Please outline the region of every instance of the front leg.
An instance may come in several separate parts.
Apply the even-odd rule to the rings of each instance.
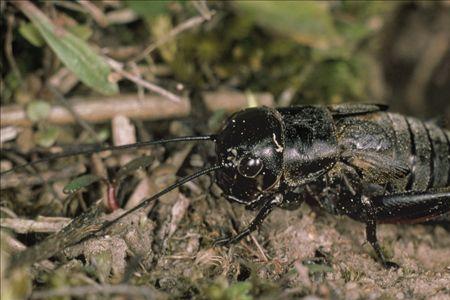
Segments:
[[[219,246],[228,245],[236,243],[254,231],[261,225],[264,220],[270,213],[280,202],[279,198],[280,196],[276,196],[275,199],[266,201],[256,216],[245,229],[240,232],[236,235],[231,237],[223,237],[218,239],[214,241],[214,246]]]
[[[376,218],[375,211],[369,198],[365,196],[362,196],[362,202],[364,206],[367,215],[366,228],[366,238],[373,248],[379,260],[385,268],[397,268],[400,266],[394,262],[388,261],[385,257],[382,251],[377,238],[376,233]]]

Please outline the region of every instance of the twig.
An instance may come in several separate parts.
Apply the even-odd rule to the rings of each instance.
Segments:
[[[139,46],[133,45],[131,46],[120,46],[108,47],[104,47],[101,49],[101,53],[113,59],[120,61],[126,60],[133,56],[138,54],[141,50]],[[147,70],[148,70],[148,66],[142,66],[142,71]]]
[[[177,172],[178,172],[178,170],[182,165],[191,151],[194,145],[193,143],[185,145],[182,149],[175,153],[171,156],[165,161],[165,164],[171,165],[175,167]]]
[[[145,88],[169,99],[176,102],[181,102],[182,100],[180,97],[154,84],[142,79],[135,75],[129,72],[124,70],[122,64],[110,58],[104,57],[109,66],[119,74],[124,77],[138,85],[139,85]]]
[[[89,1],[85,0],[78,0],[79,4],[87,10],[87,11],[92,17],[98,25],[104,28],[108,26],[108,19],[105,15],[102,10],[101,10],[95,5]]]
[[[186,213],[188,208],[190,205],[190,199],[186,197],[181,194],[180,193],[177,201],[173,206],[171,212],[171,216],[170,221],[167,225],[167,238],[170,238],[175,232],[178,226],[178,225]]]
[[[64,222],[68,221],[71,219],[64,217],[58,217],[42,216],[40,215],[36,217],[36,221],[43,222],[52,222],[50,223]]]
[[[155,188],[154,189],[155,186],[151,181],[147,175],[138,183],[138,184],[132,194],[128,199],[124,208],[127,210],[132,208],[139,204],[142,200],[151,195],[157,192]],[[144,210],[148,213],[153,207],[156,203],[157,202],[153,202]]]
[[[250,238],[251,238],[253,242],[256,246],[261,255],[262,259],[264,262],[268,262],[269,260],[264,251],[262,247],[255,237],[254,236],[253,234],[250,234]]]
[[[68,69],[66,67],[62,67],[48,79],[48,83],[55,87],[64,95],[67,93],[78,84],[79,80],[77,76]]]
[[[23,234],[36,232],[39,233],[53,233],[59,231],[71,221],[71,219],[67,219],[63,221],[59,220],[58,222],[40,221],[31,220],[27,219],[11,218],[0,218],[0,226],[3,227],[9,228],[15,231],[15,232]]]
[[[20,133],[21,129],[14,126],[7,126],[9,127],[4,127],[0,128],[0,145],[11,140],[15,139],[19,133]]]
[[[101,142],[97,134],[93,128],[84,120],[81,118],[68,102],[64,96],[53,86],[51,84],[47,84],[47,86],[52,93],[53,93],[56,98],[70,113],[79,125],[88,132],[91,137],[97,142]]]
[[[150,195],[157,193],[160,189],[156,183],[161,176],[160,172],[154,170],[152,176],[145,175],[145,177],[141,180],[133,193],[129,198],[125,206],[125,209],[130,209],[135,206],[142,201],[142,200]],[[177,173],[182,164],[192,149],[193,144],[185,145],[183,149],[177,152],[166,160],[159,170],[165,166],[169,165],[174,167],[174,172],[172,173]],[[154,202],[144,209],[148,212],[153,208]]]
[[[81,164],[77,164],[73,166],[67,166],[60,171],[51,171],[40,173],[37,177],[36,175],[22,174],[9,174],[2,176],[1,181],[0,188],[1,190],[9,188],[16,187],[26,186],[28,187],[41,184],[48,183],[63,179],[72,178],[76,176],[85,172],[86,170],[85,166]]]
[[[164,259],[182,260],[192,260],[196,258],[196,256],[194,255],[188,256],[190,255],[171,255],[167,256],[164,256]]]
[[[104,220],[99,217],[100,211],[97,205],[93,205],[89,210],[76,218],[60,231],[50,236],[42,242],[15,255],[12,260],[11,268],[15,268],[35,263],[48,258],[58,253],[67,247],[75,244],[97,232],[104,226]]]
[[[142,74],[139,69],[137,65],[137,64],[132,62],[132,63],[129,64],[130,69],[131,69],[133,74],[135,74],[138,78],[142,79]],[[145,91],[143,87],[139,85],[137,85],[137,90],[138,98],[141,99],[144,97]]]
[[[107,121],[118,115],[123,115],[132,118],[150,120],[156,120],[179,117],[184,117],[190,114],[190,102],[183,97],[180,102],[176,103],[163,97],[146,95],[144,99],[137,99],[136,94],[129,94],[127,95],[121,95],[105,97],[80,98],[72,98],[70,102],[73,109],[80,117],[80,118],[89,122],[98,123]],[[19,106],[14,105],[2,107],[0,112],[1,126],[17,125],[20,126],[31,126],[32,122],[27,117],[25,110]],[[63,106],[53,106],[46,120],[49,123],[62,125],[76,122],[73,117]]]
[[[134,11],[128,8],[124,8],[126,9],[120,9],[116,10],[106,13],[106,17],[108,21],[109,24],[125,24],[130,23],[136,21],[139,17]]]
[[[51,202],[61,200],[61,198],[55,190],[53,186],[46,181],[45,180],[42,175],[36,168],[32,166],[29,166],[25,169],[30,172],[37,177],[36,178],[35,180],[39,180],[40,184],[44,183],[45,185],[50,191],[54,197],[54,200],[53,198]],[[11,160],[19,164],[22,164],[26,162],[22,157],[13,152],[9,152],[5,151],[3,154],[10,160]],[[16,179],[14,175],[9,175],[8,178],[11,178],[11,183],[17,182],[17,177]],[[3,190],[4,182],[4,176],[0,182],[0,186]]]
[[[0,206],[0,212],[2,212],[8,216],[12,218],[17,218],[17,217],[16,213],[12,210],[6,207],[2,206]]]
[[[2,241],[14,252],[24,251],[27,247],[24,244],[7,234],[2,234]],[[48,260],[44,260],[36,264],[40,266],[50,270],[55,269],[55,264]]]
[[[178,35],[183,32],[187,30],[195,27],[210,19],[214,14],[213,10],[210,13],[209,19],[202,15],[193,17],[183,22],[171,30],[167,35],[162,38],[151,44],[140,54],[133,59],[132,58],[132,62],[137,62],[143,59],[147,56],[153,51],[157,48],[170,41]]]
[[[115,222],[119,216],[123,216],[124,211],[119,209],[110,214],[106,215],[100,216],[101,212],[100,208],[101,200],[94,204],[85,212],[75,218],[66,226],[59,231],[49,236],[43,241],[23,251],[18,253],[12,257],[11,269],[29,265],[51,257],[65,249],[87,240],[95,236],[116,235],[123,235],[132,224],[136,224],[136,218],[140,218],[145,215],[135,213],[122,218],[120,222]]]
[[[205,92],[202,94],[204,103],[209,111],[224,110],[229,112],[233,112],[242,108],[249,106],[248,99],[245,93],[235,91],[227,90],[221,90],[223,91],[209,92]],[[263,105],[273,107],[274,103],[273,96],[269,93],[255,93],[254,95],[259,105]]]
[[[207,20],[209,21],[212,18],[213,14],[209,9],[205,0],[193,0],[195,1],[191,1],[191,2],[196,10]]]
[[[118,115],[113,118],[111,124],[112,137],[114,146],[117,146],[136,143],[137,141],[135,128],[130,119],[122,115]],[[119,156],[120,166],[124,166],[127,163],[133,159],[133,155],[130,153],[125,153]]]
[[[46,299],[56,297],[67,296],[78,297],[82,297],[93,294],[113,295],[116,294],[127,295],[136,297],[138,296],[142,297],[146,299],[168,299],[165,295],[158,291],[147,286],[138,286],[122,284],[116,285],[102,284],[100,285],[89,285],[70,287],[66,287],[50,290],[39,291],[35,292],[31,295],[31,299]]]

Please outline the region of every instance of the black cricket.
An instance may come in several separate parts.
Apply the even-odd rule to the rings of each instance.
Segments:
[[[108,226],[123,217],[141,208],[171,190],[199,176],[215,171],[217,182],[227,200],[245,205],[249,209],[259,211],[253,221],[235,236],[222,238],[216,241],[215,245],[226,245],[237,242],[255,230],[274,208],[296,209],[304,202],[318,205],[334,215],[346,215],[365,224],[367,240],[372,246],[380,262],[386,267],[398,267],[395,263],[386,260],[377,239],[376,230],[377,223],[413,223],[439,219],[450,220],[450,132],[442,129],[432,123],[426,123],[414,118],[388,112],[385,105],[359,104],[340,104],[342,105],[318,106],[307,105],[276,109],[264,107],[246,109],[233,114],[216,135],[178,138],[173,139],[140,143],[116,147],[94,147],[88,151],[65,153],[33,162],[28,165],[70,155],[83,154],[107,150],[134,148],[171,142],[202,140],[212,140],[216,143],[217,164],[186,177],[155,195],[144,200],[137,206],[104,226]]]

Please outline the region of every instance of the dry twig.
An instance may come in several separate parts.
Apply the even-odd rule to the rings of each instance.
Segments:
[[[77,97],[70,100],[71,105],[74,111],[85,121],[96,123],[108,121],[117,115],[123,115],[132,118],[150,120],[156,120],[179,117],[184,117],[190,114],[190,104],[188,100],[183,98],[180,102],[176,103],[163,97],[146,95],[144,99],[137,99],[137,95],[132,94],[122,95],[104,97],[99,97],[85,98]],[[25,111],[22,107],[15,105],[3,107],[0,112],[1,126],[8,126],[12,125],[25,126],[33,125],[27,117]],[[58,124],[62,125],[76,122],[73,117],[63,106],[53,106],[47,118],[47,123]]]
[[[202,94],[204,103],[209,111],[224,110],[228,112],[233,112],[242,108],[249,107],[249,100],[246,94],[241,92],[229,90],[220,90],[222,91],[210,92],[205,92]],[[274,103],[273,96],[269,93],[255,93],[254,96],[257,101],[259,105],[263,105],[273,107]]]
[[[27,247],[22,243],[16,239],[7,234],[2,234],[2,240],[7,246],[7,247],[15,253],[17,252],[24,251]],[[56,268],[55,267],[54,263],[48,260],[44,260],[40,262],[39,261],[38,265],[46,269],[47,269],[51,270]]]
[[[118,115],[113,118],[111,123],[112,133],[112,137],[114,146],[119,146],[129,144],[133,144],[137,142],[136,136],[136,132],[135,128],[130,119],[122,115]],[[130,153],[124,153],[119,157],[120,162],[120,166],[124,166],[127,163],[133,159],[133,155]]]
[[[146,175],[138,184],[132,194],[128,199],[124,208],[127,210],[132,208],[139,204],[142,200],[151,195],[157,192],[155,186],[148,176]],[[146,207],[144,211],[148,212],[152,209],[156,202],[151,202],[148,207]]]
[[[86,172],[85,166],[81,164],[77,164],[73,166],[67,166],[59,171],[51,171],[40,173],[39,172],[39,176],[27,174],[26,173],[20,174],[12,174],[2,175],[0,187],[1,190],[14,187],[19,187],[26,186],[28,187],[41,184],[48,183],[64,179],[71,178]]]
[[[167,233],[167,237],[170,238],[175,232],[178,226],[178,225],[186,213],[188,208],[190,204],[190,199],[181,194],[180,193],[177,201],[173,206],[171,211],[171,215],[170,222],[167,227],[168,232]]]
[[[21,130],[18,128],[14,126],[7,126],[9,127],[4,127],[0,128],[0,144],[2,144],[11,140],[15,139],[20,132]]]
[[[140,77],[133,74],[129,72],[124,70],[123,64],[105,56],[106,61],[111,68],[119,74],[124,77],[138,85],[169,99],[176,102],[181,102],[182,98],[154,84],[140,78]]]
[[[86,10],[92,17],[98,25],[104,28],[108,26],[108,19],[105,15],[102,10],[97,7],[96,5],[89,1],[85,0],[78,0],[78,2],[81,6],[85,8]]]
[[[210,11],[205,0],[196,0],[191,2],[194,7],[206,20],[210,20],[212,17],[214,13]]]
[[[42,242],[15,255],[12,261],[11,267],[16,268],[18,267],[32,264],[48,258],[58,253],[67,247],[75,244],[97,232],[104,226],[104,220],[99,217],[100,211],[98,206],[94,205],[86,212],[77,217],[60,231],[50,236]]]
[[[109,24],[125,24],[130,23],[136,21],[139,17],[132,9],[126,8],[124,9],[120,9],[116,10],[106,13],[106,17],[108,21]]]
[[[67,218],[61,221],[59,217],[57,222],[47,221],[39,221],[27,219],[11,218],[0,218],[0,226],[3,227],[9,228],[13,230],[18,233],[24,234],[36,232],[39,233],[51,233],[59,231],[72,220]]]
[[[48,79],[48,83],[54,87],[56,87],[58,91],[64,95],[70,91],[78,84],[79,80],[77,76],[68,69],[66,67],[62,67]]]
[[[259,252],[262,259],[262,261],[266,262],[270,261],[269,260],[267,256],[264,251],[264,250],[260,244],[254,236],[253,234],[250,234],[250,237],[253,242],[256,246]]]
[[[93,128],[84,120],[79,116],[77,112],[73,109],[71,105],[66,99],[55,87],[50,84],[46,85],[62,106],[67,109],[79,125],[88,132],[91,137],[97,142],[101,142],[97,134]]]

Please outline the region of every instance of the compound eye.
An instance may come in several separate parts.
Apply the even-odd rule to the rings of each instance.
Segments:
[[[238,169],[239,173],[245,177],[249,178],[253,178],[257,176],[261,171],[263,168],[263,163],[261,159],[259,158],[247,157],[243,157],[245,158],[242,158],[238,167]]]

